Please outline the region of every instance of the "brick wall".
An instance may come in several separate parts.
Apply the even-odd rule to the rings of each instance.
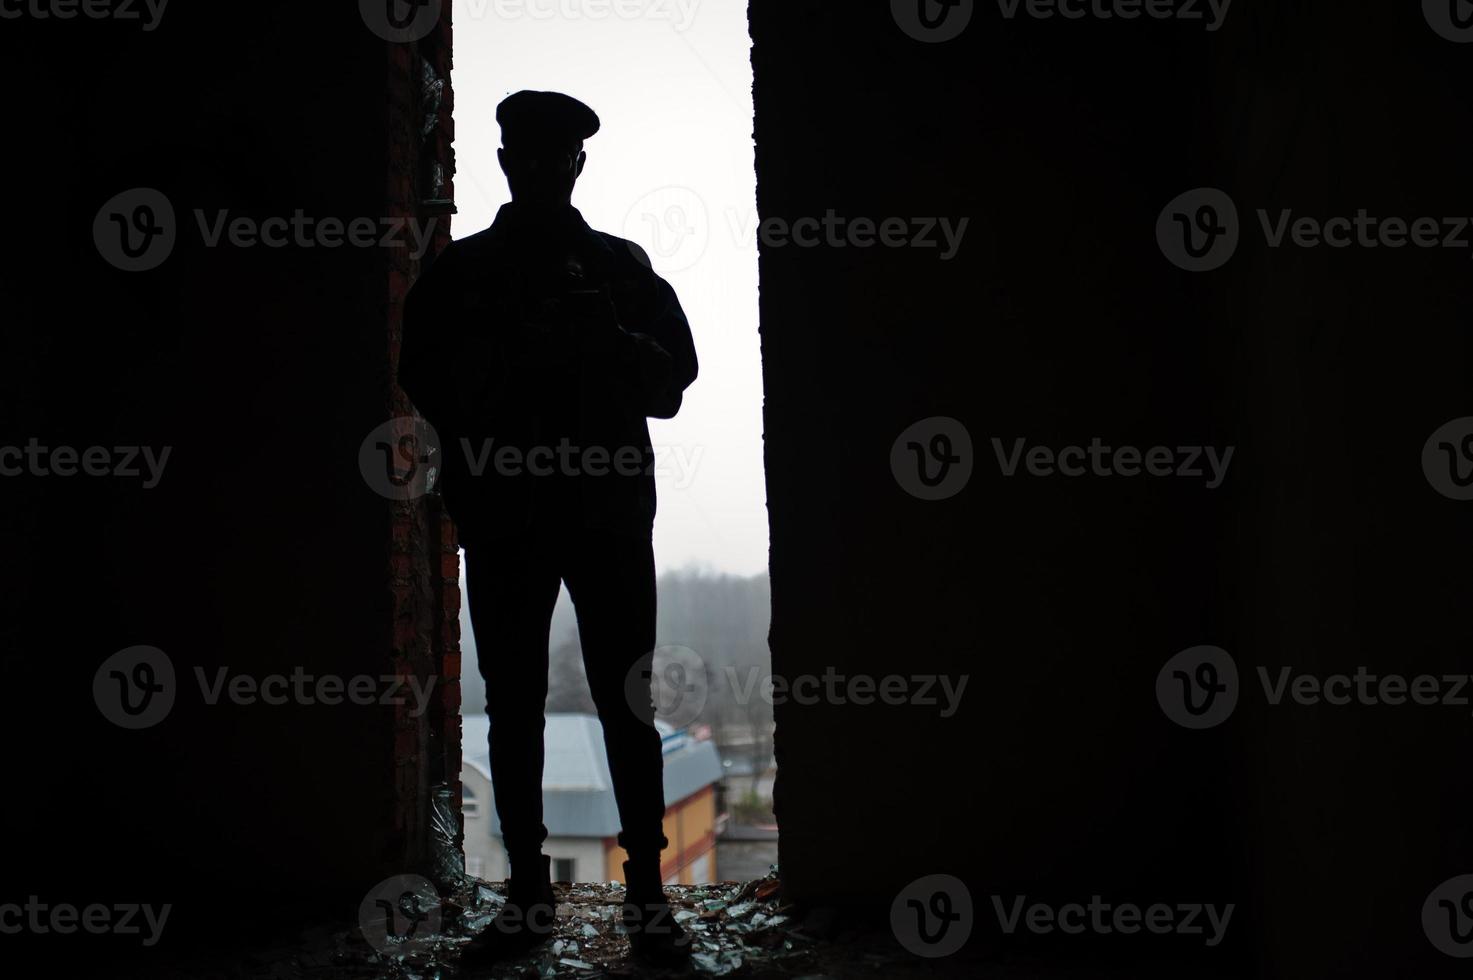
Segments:
[[[392,656],[397,669],[424,678],[435,677],[438,685],[433,709],[422,717],[413,717],[407,705],[396,713],[394,748],[396,816],[395,831],[402,835],[406,866],[432,866],[430,793],[434,785],[449,784],[458,808],[460,789],[460,734],[459,559],[454,530],[435,494],[417,500],[393,504],[391,540],[393,615]],[[388,74],[387,105],[389,214],[435,222],[433,246],[423,259],[416,261],[406,247],[391,251],[386,313],[389,377],[397,377],[404,301],[423,264],[446,247],[451,239],[454,187],[451,2],[444,0],[440,19],[431,35],[412,44],[387,44]],[[395,383],[387,393],[390,416],[413,415],[413,406]]]

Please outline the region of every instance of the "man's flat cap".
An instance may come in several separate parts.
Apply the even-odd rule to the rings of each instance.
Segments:
[[[600,120],[591,108],[574,98],[556,92],[522,91],[507,97],[497,108],[497,120],[503,131],[503,142],[546,142],[565,143],[580,142],[594,136],[600,130]]]

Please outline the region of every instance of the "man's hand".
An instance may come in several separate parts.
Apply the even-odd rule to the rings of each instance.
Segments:
[[[625,349],[629,343],[628,334],[622,327],[610,291],[605,287],[571,292],[564,297],[566,322],[571,325],[573,341],[581,352],[591,354],[616,355]]]

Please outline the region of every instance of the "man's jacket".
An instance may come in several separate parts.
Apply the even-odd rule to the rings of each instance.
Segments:
[[[655,513],[654,458],[646,418],[673,418],[698,370],[688,322],[671,287],[651,269],[645,253],[632,242],[593,231],[573,207],[549,209],[509,203],[488,230],[451,245],[417,281],[406,304],[398,381],[439,435],[442,456],[440,486],[463,543],[470,544],[512,534],[590,529],[649,534]]]

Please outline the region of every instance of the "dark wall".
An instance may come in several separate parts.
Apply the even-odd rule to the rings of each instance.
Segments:
[[[901,32],[886,5],[759,1],[754,16],[760,206],[765,217],[971,218],[961,250],[764,247],[762,261],[775,662],[778,674],[968,675],[960,710],[792,703],[778,709],[783,879],[793,896],[879,912],[921,873],[954,873],[969,882],[981,933],[996,932],[990,897],[1237,904],[1225,945],[1007,939],[1005,947],[1270,976],[1447,975],[1450,965],[1421,935],[1420,905],[1436,884],[1468,870],[1467,707],[1269,707],[1255,668],[1443,675],[1467,669],[1467,508],[1430,489],[1418,457],[1433,429],[1468,413],[1467,256],[1461,249],[1268,249],[1252,212],[1469,215],[1467,51],[1431,33],[1416,4],[1363,12],[1321,0],[1289,8],[1237,0],[1220,32],[1182,23],[1005,20],[987,3],[957,41],[924,45]],[[376,673],[397,667],[434,591],[426,579],[410,602],[390,591],[394,509],[368,491],[355,466],[360,440],[390,412],[393,303],[404,276],[380,250],[205,249],[191,211],[382,217],[406,174],[390,154],[413,81],[348,6],[176,4],[154,33],[121,22],[4,22],[0,37],[7,106],[6,223],[0,274],[0,445],[172,447],[163,483],[149,491],[126,479],[3,479],[4,577],[0,656],[7,673],[3,899],[172,903],[171,942],[252,943],[315,915],[350,917],[364,889],[416,851],[416,793],[435,769],[387,709],[205,706],[193,693],[157,729],[126,733],[100,718],[90,686],[104,658],[135,643],[165,649],[193,692],[193,671]],[[990,440],[1046,445],[1236,446],[1229,480],[1003,478]],[[138,185],[162,189],[181,212],[182,243],[160,270],[129,276],[102,262],[92,241],[92,219],[112,194]],[[1223,269],[1191,275],[1167,263],[1155,244],[1155,217],[1177,193],[1206,184],[1229,191],[1243,214],[1243,245]],[[1171,655],[1201,643],[1230,650],[1244,679],[1237,711],[1224,725],[1194,733],[1171,723],[1155,702],[1156,676]],[[938,503],[907,496],[890,472],[891,447],[905,428],[935,415],[960,419],[974,440],[975,472],[964,492]],[[77,938],[107,958],[136,952],[113,937]],[[440,547],[421,532],[402,547]]]
[[[394,633],[419,630],[390,589],[390,522],[405,515],[368,488],[357,468],[359,443],[390,414],[390,321],[407,280],[391,281],[389,249],[205,247],[193,209],[250,217],[383,218],[408,205],[391,191],[391,136],[419,104],[418,75],[391,71],[390,46],[366,29],[354,4],[172,4],[154,31],[115,21],[5,21],[0,72],[7,94],[3,340],[3,445],[170,447],[164,478],[154,490],[127,479],[32,477],[4,480],[5,600],[0,650],[8,683],[4,724],[6,801],[2,901],[173,903],[166,948],[258,942],[310,917],[350,920],[369,885],[421,857],[424,814],[405,810],[404,785],[422,806],[427,772],[423,745],[399,733],[392,707],[204,704],[193,673],[380,675],[404,669]],[[93,673],[111,653],[142,643],[165,651],[179,674],[180,697],[168,719],[147,731],[125,731],[104,720],[92,698]],[[113,194],[142,185],[164,191],[178,212],[179,244],[153,272],[123,273],[104,262],[93,242],[93,217]],[[439,614],[439,545],[405,533],[434,556],[404,558],[433,569],[418,600]],[[67,950],[126,957],[138,947],[115,937],[76,937]],[[407,191],[414,184],[414,160],[393,160]]]
[[[794,895],[887,913],[896,892],[921,874],[952,873],[969,883],[980,933],[998,933],[991,898],[1237,903],[1226,943],[1009,936],[1002,946],[1143,963],[1180,959],[1249,976],[1447,975],[1457,962],[1436,952],[1421,931],[1421,904],[1436,885],[1473,867],[1466,828],[1468,707],[1268,706],[1256,671],[1466,673],[1473,626],[1467,615],[1469,506],[1436,494],[1421,471],[1422,446],[1436,428],[1469,412],[1468,249],[1269,249],[1255,209],[1314,215],[1453,216],[1470,213],[1468,50],[1433,33],[1417,3],[1351,10],[1333,2],[1233,4],[1220,31],[1185,22],[1012,19],[980,1],[966,33],[948,44],[919,43],[899,28],[888,5],[800,2],[754,5],[759,204],[763,217],[971,218],[960,254],[942,262],[936,249],[763,247],[761,275],[776,674],[969,675],[961,710],[949,719],[927,706],[785,705],[777,711],[783,880]],[[1236,446],[1226,484],[1210,491],[1197,479],[1002,476],[992,443],[1087,447],[1094,437],[1114,446]],[[1205,185],[1225,189],[1240,208],[1243,241],[1227,266],[1194,274],[1170,264],[1156,244],[1156,217],[1177,194]],[[1171,722],[1156,702],[1156,675],[1173,654],[1206,643],[1231,652],[1243,680],[1236,713],[1217,728],[1191,732]],[[912,424],[940,415],[964,422],[974,444],[975,473],[961,494],[935,503],[915,499],[890,476],[891,445]]]

